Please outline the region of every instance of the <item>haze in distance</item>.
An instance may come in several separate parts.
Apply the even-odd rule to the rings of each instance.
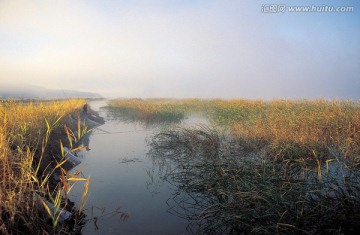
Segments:
[[[0,4],[0,86],[40,86],[44,88],[62,91],[71,90],[96,93],[106,97],[156,97],[243,98],[262,99],[285,98],[342,98],[360,99],[360,2],[356,0],[338,1],[320,0],[315,2],[306,0],[297,1],[291,0],[280,2],[286,5],[286,11],[281,13],[266,13],[262,11],[269,1],[239,1],[195,0],[149,1],[145,0],[131,1],[50,1],[2,0]],[[353,12],[290,12],[288,7],[293,6],[353,6]]]

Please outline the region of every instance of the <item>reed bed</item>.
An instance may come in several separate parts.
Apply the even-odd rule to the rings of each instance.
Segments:
[[[135,99],[130,99],[128,100],[122,100],[110,101],[109,106],[115,111],[120,112],[122,116],[127,118],[128,120],[137,121],[141,121],[149,123],[154,122],[176,121],[182,119],[184,115],[183,111],[179,109],[176,105],[169,101],[163,100],[160,103],[158,100],[154,100],[150,101],[151,100]]]
[[[216,100],[179,100],[171,101],[173,105],[178,105],[185,113],[201,111],[209,118],[213,127],[201,127],[188,129],[180,128],[161,131],[150,140],[151,149],[149,154],[158,166],[158,179],[164,179],[175,185],[178,189],[173,199],[169,201],[171,212],[187,219],[191,222],[190,229],[196,229],[194,233],[221,234],[294,234],[351,234],[359,228],[360,210],[360,172],[360,101],[328,100],[275,100],[271,101],[251,100]]]
[[[69,233],[74,230],[73,226],[81,220],[81,211],[73,213],[72,224],[60,222],[60,216],[65,209],[74,212],[76,211],[73,204],[68,199],[68,194],[76,181],[83,180],[88,184],[88,180],[80,177],[78,172],[71,174],[65,171],[62,166],[66,163],[63,150],[63,143],[76,141],[77,136],[70,136],[69,115],[76,117],[80,115],[81,107],[85,104],[85,100],[72,100],[48,102],[36,102],[25,103],[8,100],[2,100],[0,106],[0,234],[40,234]],[[61,178],[57,183],[52,179],[55,171],[60,174]],[[45,201],[50,201],[54,206],[53,211]],[[70,126],[81,131],[85,130],[80,126]],[[86,189],[83,196],[86,200]],[[63,128],[66,122],[68,127]]]
[[[201,127],[194,129],[187,129],[181,128],[159,132],[150,141],[151,150],[148,155],[156,162],[158,179],[165,180],[176,186],[175,197],[168,201],[170,212],[190,221],[189,231],[198,234],[339,234],[353,234],[359,227],[358,222],[360,218],[360,175],[358,167],[354,168],[348,168],[343,155],[338,153],[328,156],[332,160],[320,166],[315,157],[307,161],[300,157],[291,162],[274,157],[267,149],[257,150],[244,149],[239,141],[229,134],[210,127]]]
[[[194,99],[165,99],[161,98],[155,99],[142,99],[137,98],[133,99],[113,100],[108,103],[109,106],[107,108],[115,117],[124,121],[134,121],[141,122],[149,124],[169,123],[173,123],[180,122],[188,113],[193,112],[200,112],[204,111],[209,104],[208,100]]]
[[[225,125],[232,125],[235,131],[249,138],[255,137],[261,137],[267,139],[283,141],[291,139],[302,144],[308,144],[312,142],[317,142],[325,145],[335,141],[338,142],[342,139],[346,138],[359,139],[360,117],[360,101],[335,101],[318,100],[314,101],[302,100],[296,100],[292,101],[286,100],[276,100],[268,102],[258,101],[235,100],[227,101],[220,100],[212,102],[213,107],[211,111],[211,118],[218,123]]]
[[[324,162],[331,151],[340,151],[351,167],[360,164],[360,103],[357,101],[335,101],[318,100],[314,101],[302,100],[288,101],[290,100],[277,100],[269,102],[257,101],[233,100],[228,102],[220,101],[214,102],[211,116],[213,121],[219,124],[229,126],[233,134],[240,140],[242,140],[244,146],[248,143],[254,147],[258,147],[267,146],[272,149],[272,155],[284,159],[298,158],[302,157],[306,159],[315,158],[319,161]]]
[[[211,99],[129,99],[127,100],[113,100],[108,105],[130,120],[145,121],[154,120],[161,122],[172,120],[180,121],[189,114],[193,112],[200,112],[209,118],[213,124],[228,128],[234,136],[243,142],[244,147],[261,148],[265,145],[273,149],[273,154],[281,158],[293,156],[314,157],[320,160],[329,153],[329,149],[340,151],[348,159],[352,158],[353,164],[358,164],[359,160],[360,147],[360,102],[348,100],[276,100],[270,101],[233,99],[235,100]]]

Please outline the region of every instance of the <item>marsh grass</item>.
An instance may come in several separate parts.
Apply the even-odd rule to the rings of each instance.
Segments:
[[[360,188],[359,184],[360,176],[358,168],[348,168],[342,156],[330,155],[327,164],[319,165],[318,159],[293,158],[293,162],[275,157],[266,149],[249,151],[242,148],[241,144],[230,136],[215,129],[202,127],[199,129],[179,129],[164,131],[154,136],[150,143],[151,148],[149,155],[159,167],[157,172],[159,179],[165,180],[176,186],[175,197],[169,200],[169,211],[174,214],[190,221],[189,230],[195,233],[216,234],[286,234],[351,233],[357,230],[360,210]]]
[[[68,233],[73,230],[74,224],[79,224],[83,216],[80,210],[75,209],[73,204],[68,200],[68,195],[75,182],[81,180],[89,181],[79,176],[80,171],[73,174],[68,173],[62,166],[66,163],[63,143],[77,142],[75,137],[64,131],[64,123],[68,123],[70,115],[79,116],[81,108],[85,102],[84,100],[72,100],[52,102],[22,103],[9,100],[3,100],[0,106],[0,233],[5,234],[39,234]],[[73,212],[72,221],[74,221],[72,226],[61,221],[61,216],[67,210]],[[60,174],[60,181],[53,180],[55,173]],[[85,201],[87,191],[85,187],[84,194]],[[82,129],[82,127],[74,125],[74,128]],[[54,208],[48,204],[48,201],[52,203]],[[76,151],[74,147],[69,151]]]
[[[132,121],[139,121],[144,122],[149,124],[153,123],[164,122],[176,122],[180,120],[184,117],[184,112],[170,102],[152,102],[148,100],[136,99],[132,99],[128,100],[120,100],[110,101],[108,109],[111,109],[112,113],[117,114],[117,113],[121,116],[123,120]]]
[[[109,102],[107,108],[109,112],[114,118],[119,119],[123,121],[134,122],[141,122],[147,125],[152,125],[168,123],[178,123],[182,121],[187,114],[195,112],[204,112],[210,104],[209,100],[195,99],[144,99],[134,98],[136,99],[131,99],[113,100]]]
[[[187,115],[193,112],[199,112],[208,117],[212,124],[225,127],[241,142],[244,147],[259,149],[266,146],[272,149],[273,155],[278,158],[287,159],[302,157],[311,158],[317,157],[320,162],[325,161],[330,149],[337,149],[348,160],[350,165],[359,165],[360,143],[360,101],[342,100],[275,100],[266,102],[261,100],[244,100],[238,99],[232,100],[212,99],[214,100],[200,99],[129,99],[127,100],[114,100],[109,103],[109,108],[114,109],[117,116],[122,115],[128,120],[151,121],[164,122],[173,120],[180,121]]]
[[[255,101],[247,100],[223,100],[217,99],[203,101],[207,104],[197,108],[207,115],[214,127],[182,128],[161,131],[150,140],[151,149],[149,154],[158,166],[158,179],[166,180],[178,188],[174,197],[169,202],[171,212],[190,221],[190,229],[195,233],[218,234],[285,234],[352,234],[359,228],[358,222],[360,218],[360,172],[360,105],[358,101],[294,100]]]

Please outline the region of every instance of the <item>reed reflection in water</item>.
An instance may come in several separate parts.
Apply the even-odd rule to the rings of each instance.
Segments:
[[[329,162],[322,167],[311,162],[303,162],[272,158],[266,155],[266,146],[262,149],[244,143],[217,129],[203,126],[199,128],[177,128],[160,132],[152,137],[149,141],[150,148],[148,155],[153,161],[153,168],[148,171],[149,183],[154,189],[164,181],[173,185],[173,197],[168,199],[169,212],[188,221],[187,231],[196,234],[247,234],[251,233],[272,234],[288,234],[299,233],[312,234],[312,231],[333,231],[333,227],[343,226],[344,230],[350,233],[354,231],[358,213],[359,172],[350,173],[337,161]],[[322,177],[319,181],[319,171]]]
[[[166,113],[162,112],[163,113],[157,113],[145,114],[136,110],[119,107],[107,106],[102,108],[102,109],[106,111],[107,119],[116,120],[121,122],[130,123],[139,123],[143,125],[148,127],[155,126],[163,126],[167,124],[179,124],[184,119],[185,115],[182,113],[174,113],[176,114],[170,112]]]
[[[82,161],[78,167],[82,169],[83,174],[92,176],[89,191],[89,198],[86,205],[86,214],[89,221],[82,230],[83,234],[150,234],[186,234],[186,221],[174,216],[168,216],[166,201],[172,195],[167,184],[160,188],[158,193],[149,192],[146,183],[148,177],[146,170],[152,168],[152,162],[147,156],[148,148],[145,139],[157,130],[158,126],[147,126],[139,121],[135,122],[122,120],[115,115],[109,114],[106,108],[100,108],[99,114],[106,119],[106,123],[94,129],[88,139],[84,138],[83,145],[89,146],[91,150],[82,149],[78,154]],[[73,191],[74,202],[80,201],[81,196],[80,192],[83,187],[80,183]],[[93,108],[93,101],[88,104]]]

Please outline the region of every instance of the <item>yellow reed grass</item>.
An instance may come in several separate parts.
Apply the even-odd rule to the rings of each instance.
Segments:
[[[360,153],[360,101],[344,100],[274,100],[270,101],[238,99],[229,100],[219,99],[210,100],[206,99],[129,99],[112,101],[108,104],[113,107],[119,107],[125,112],[130,110],[132,116],[137,117],[141,120],[157,117],[171,117],[171,114],[185,114],[191,112],[204,112],[214,124],[227,127],[235,136],[256,147],[269,146],[275,151],[274,156],[288,151],[287,155],[295,154],[306,157],[313,156],[313,150],[318,155],[325,155],[324,151],[330,148],[339,150],[345,157],[351,156],[356,158]]]
[[[51,130],[62,128],[59,121],[61,117],[78,112],[84,104],[86,100],[47,101],[49,102],[23,103],[10,100],[2,100],[0,104],[0,234],[27,233],[46,233],[53,230],[49,229],[45,219],[41,214],[41,210],[37,202],[34,197],[34,193],[44,194],[49,193],[49,186],[45,182],[49,179],[49,175],[43,175],[39,168],[40,162],[49,141],[54,141],[54,139],[48,140]],[[56,191],[56,198],[59,199],[59,191]],[[51,159],[46,159],[49,164]]]
[[[314,101],[302,100],[288,101],[290,100],[277,100],[269,102],[242,102],[238,103],[232,102],[223,105],[222,112],[217,114],[224,120],[228,120],[232,124],[232,131],[241,138],[264,140],[274,145],[289,143],[294,143],[303,146],[311,147],[316,146],[324,148],[333,147],[342,150],[345,157],[350,154],[354,155],[359,154],[360,138],[360,103],[355,101],[334,101],[318,100]]]

